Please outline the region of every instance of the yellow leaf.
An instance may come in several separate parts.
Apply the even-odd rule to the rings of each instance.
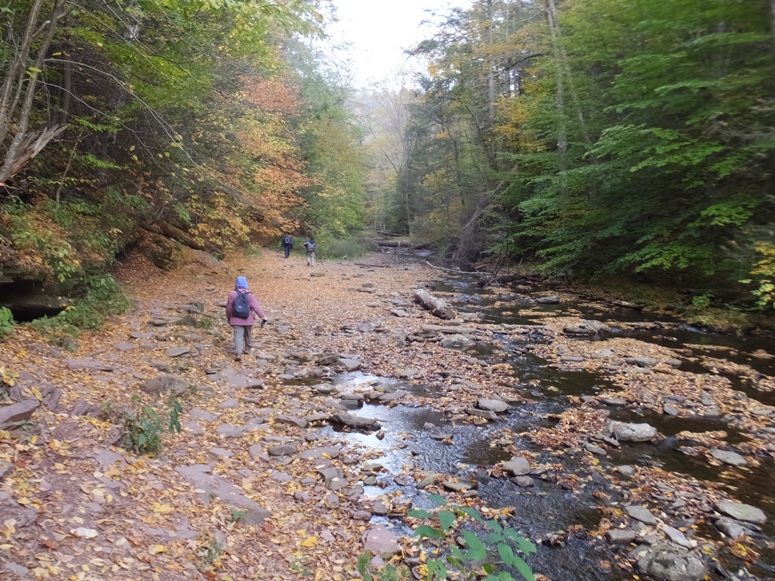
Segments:
[[[154,503],[152,509],[155,513],[165,515],[175,513],[175,508],[168,504]]]
[[[318,537],[313,535],[313,536],[309,537],[303,541],[302,541],[301,545],[304,547],[308,548],[312,548],[316,546],[318,542]]]
[[[167,551],[167,547],[163,545],[154,545],[149,548],[149,553],[152,555],[157,555],[155,554],[163,553]]]

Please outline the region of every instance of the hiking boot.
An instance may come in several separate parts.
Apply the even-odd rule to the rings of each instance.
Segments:
[[[242,359],[241,355],[237,355],[234,357],[234,361],[238,362],[242,360]]]

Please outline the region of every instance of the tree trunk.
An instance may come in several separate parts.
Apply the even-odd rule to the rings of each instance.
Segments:
[[[556,62],[556,95],[555,99],[558,117],[557,138],[557,146],[559,158],[559,171],[561,183],[561,190],[563,194],[567,193],[567,128],[566,124],[562,58],[559,42],[556,9],[553,0],[545,0],[545,9],[549,26],[553,51]]]
[[[430,311],[433,315],[443,319],[454,319],[456,315],[454,309],[445,301],[439,298],[435,297],[425,289],[417,289],[414,294],[414,300],[426,309]]]
[[[490,126],[494,125],[494,111],[495,91],[494,68],[492,60],[493,48],[493,11],[492,0],[487,0],[487,11],[488,23],[487,27],[488,49],[487,64],[488,70],[487,74],[488,90],[488,115]]]

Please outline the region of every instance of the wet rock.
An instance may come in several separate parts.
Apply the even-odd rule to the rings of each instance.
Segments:
[[[679,553],[663,545],[655,545],[644,555],[638,559],[638,569],[641,574],[649,575],[660,581],[699,581],[704,578],[707,572],[705,565],[700,559],[687,553]]]
[[[632,505],[624,508],[625,512],[632,518],[648,525],[656,525],[657,521],[653,514],[643,505]]]
[[[401,390],[395,390],[397,391],[392,391],[384,394],[378,397],[378,401],[381,403],[388,403],[392,401],[395,401],[402,398],[408,394],[408,392]]]
[[[369,476],[365,478],[364,477],[363,484],[366,486],[373,486],[377,484],[377,478],[374,476]]]
[[[440,346],[447,348],[464,348],[469,346],[474,345],[474,341],[465,336],[461,334],[455,334],[443,338],[440,342]]]
[[[466,492],[471,490],[477,487],[477,482],[464,482],[458,481],[446,480],[442,482],[443,487],[455,492]]]
[[[498,417],[495,412],[477,409],[475,408],[466,408],[465,412],[470,415],[480,417],[489,420],[494,421],[498,419]]]
[[[536,302],[542,304],[560,304],[560,297],[557,295],[549,295],[536,299]]]
[[[613,543],[625,543],[634,541],[637,538],[638,534],[636,531],[628,529],[612,529],[607,531],[606,535],[609,541]]]
[[[625,358],[625,362],[630,365],[645,368],[649,368],[657,365],[658,361],[655,359],[643,356],[636,356],[634,357],[629,357]]]
[[[193,420],[182,420],[181,423],[181,427],[187,432],[193,435],[199,436],[205,434],[204,430],[199,423]]]
[[[602,456],[606,456],[607,454],[606,450],[601,447],[590,443],[585,444],[585,449],[593,454]]]
[[[739,467],[748,465],[747,460],[742,456],[736,452],[717,449],[715,449],[710,452],[712,457],[726,464]]]
[[[335,446],[325,446],[306,450],[298,455],[299,458],[308,459],[315,459],[324,457],[324,455],[332,459],[338,458],[341,452],[340,448]]]
[[[629,465],[622,465],[617,467],[617,471],[621,474],[627,477],[632,477],[635,473],[636,472],[635,468]]]
[[[479,398],[477,402],[477,408],[487,411],[495,412],[499,413],[507,411],[510,407],[506,402],[499,400],[483,398]]]
[[[564,327],[563,330],[567,335],[594,335],[602,332],[608,330],[608,326],[599,321],[591,320],[586,320],[577,325],[569,325]]]
[[[373,514],[381,516],[389,515],[390,509],[389,505],[382,500],[377,500],[374,504],[372,510]]]
[[[354,416],[345,412],[339,412],[331,415],[331,420],[335,422],[349,427],[354,429],[365,430],[378,430],[381,426],[377,419],[357,416]]]
[[[288,456],[292,455],[296,453],[296,446],[289,444],[277,444],[267,448],[267,453],[271,456]]]
[[[272,514],[252,500],[247,498],[240,488],[223,478],[210,474],[210,467],[206,465],[193,465],[176,468],[178,472],[191,483],[194,488],[203,491],[199,494],[201,500],[206,506],[210,505],[212,497],[219,498],[223,503],[246,513],[246,523],[255,526],[259,525]]]
[[[187,346],[182,346],[178,347],[172,348],[166,351],[166,355],[173,358],[182,356],[183,355],[191,353],[191,348]]]
[[[762,524],[766,522],[767,518],[762,510],[753,506],[726,500],[720,502],[715,505],[716,510],[737,520],[757,524]]]
[[[623,442],[644,442],[652,440],[656,436],[657,432],[656,428],[646,423],[626,423],[611,421],[606,429],[607,435],[613,437],[617,440]]]
[[[31,418],[33,414],[40,406],[40,401],[36,399],[29,399],[7,406],[0,407],[0,429],[7,429],[27,421]]]
[[[528,474],[530,471],[530,465],[528,460],[522,456],[516,456],[509,461],[503,464],[503,470],[508,473],[512,474],[514,476],[520,476]]]
[[[408,369],[403,369],[398,371],[397,374],[398,377],[404,379],[411,379],[422,373],[418,369],[410,368]]]
[[[514,483],[523,488],[526,488],[534,486],[535,482],[530,476],[518,476],[513,479]]]
[[[407,485],[409,481],[407,477],[402,475],[399,475],[394,478],[395,485],[400,486],[405,486]]]
[[[619,398],[605,397],[600,399],[604,404],[614,406],[623,406],[627,404],[626,400]]]
[[[164,373],[142,383],[139,387],[141,391],[153,395],[170,394],[177,397],[185,393],[189,388],[188,383],[182,378],[172,374]]]
[[[363,550],[376,556],[380,556],[388,554],[391,555],[400,551],[400,547],[398,539],[394,533],[382,525],[377,525],[370,528],[364,532],[362,538]]]
[[[742,535],[747,533],[748,531],[741,523],[735,520],[727,518],[720,518],[714,523],[717,529],[726,535],[733,539],[737,539]]]
[[[675,543],[686,548],[693,548],[693,543],[687,539],[683,533],[677,529],[666,525],[662,525],[662,530],[669,539]]]
[[[344,367],[347,372],[352,372],[357,370],[361,368],[362,363],[359,359],[347,358],[340,358],[339,363],[344,366]]]
[[[435,483],[435,477],[433,476],[426,476],[417,484],[417,488],[421,490],[426,488],[431,485]]]

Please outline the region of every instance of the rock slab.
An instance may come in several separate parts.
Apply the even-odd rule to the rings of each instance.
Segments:
[[[716,509],[720,512],[737,520],[757,524],[763,524],[768,519],[762,510],[753,506],[726,500],[716,504]]]
[[[18,423],[27,421],[31,418],[34,412],[40,405],[40,401],[36,399],[28,399],[11,405],[0,408],[0,429],[4,429],[12,427]]]

